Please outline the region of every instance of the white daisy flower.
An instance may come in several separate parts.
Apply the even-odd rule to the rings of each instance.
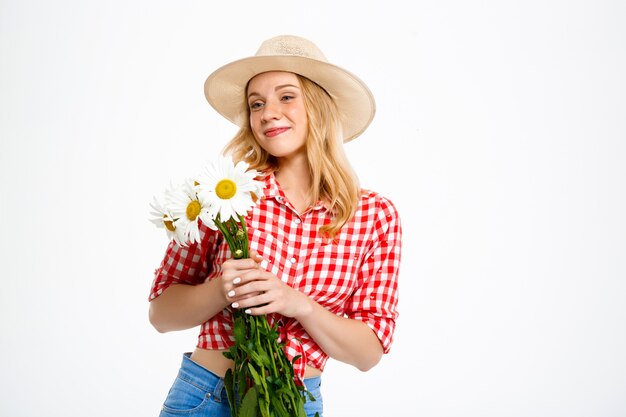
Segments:
[[[181,186],[171,190],[167,195],[167,205],[174,220],[173,225],[176,231],[174,237],[179,245],[184,246],[188,243],[200,242],[200,237],[198,225],[198,218],[207,225],[212,225],[213,221],[209,209],[209,205],[207,200],[199,196],[195,189],[195,184],[193,180],[186,180]]]
[[[254,205],[256,200],[262,193],[263,183],[254,179],[260,174],[255,170],[248,170],[249,164],[240,160],[235,166],[230,157],[220,157],[216,164],[208,163],[197,179],[198,194],[208,202],[212,218],[216,218],[219,213],[220,222],[224,222],[232,218],[239,222],[238,216],[245,216]]]
[[[174,239],[176,235],[176,228],[174,225],[174,219],[171,214],[168,208],[155,196],[150,206],[152,210],[149,215],[153,216],[149,220],[159,228],[164,228],[169,239]]]

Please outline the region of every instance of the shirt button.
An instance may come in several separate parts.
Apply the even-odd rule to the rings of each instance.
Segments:
[[[289,260],[290,262],[295,264],[297,260],[295,259],[297,258],[293,257]]]
[[[301,222],[301,220],[297,218],[294,220],[295,225],[296,224],[300,224]]]

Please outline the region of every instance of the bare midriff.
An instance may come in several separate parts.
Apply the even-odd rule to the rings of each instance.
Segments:
[[[206,369],[223,378],[227,370],[233,368],[233,361],[223,356],[224,350],[211,350],[196,348],[191,356],[192,360]],[[305,378],[308,378],[320,376],[322,372],[318,369],[307,365],[305,371]]]

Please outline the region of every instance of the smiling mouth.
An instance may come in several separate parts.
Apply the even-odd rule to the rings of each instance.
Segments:
[[[270,137],[274,137],[290,129],[287,127],[281,127],[279,128],[275,128],[269,129],[264,132],[265,136]]]

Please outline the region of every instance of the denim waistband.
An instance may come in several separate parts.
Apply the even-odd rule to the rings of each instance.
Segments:
[[[183,354],[182,364],[179,373],[179,377],[207,392],[210,392],[215,401],[223,401],[228,402],[227,394],[224,388],[224,379],[215,374],[194,361],[190,357],[192,353],[188,352]],[[319,387],[321,383],[321,376],[305,378],[304,383],[308,391],[313,390]]]
[[[182,363],[179,372],[179,378],[183,379],[189,383],[201,389],[206,392],[211,393],[215,401],[223,401],[228,402],[226,391],[224,388],[224,380],[222,378],[195,362],[190,357],[192,353],[188,352],[183,354]]]

